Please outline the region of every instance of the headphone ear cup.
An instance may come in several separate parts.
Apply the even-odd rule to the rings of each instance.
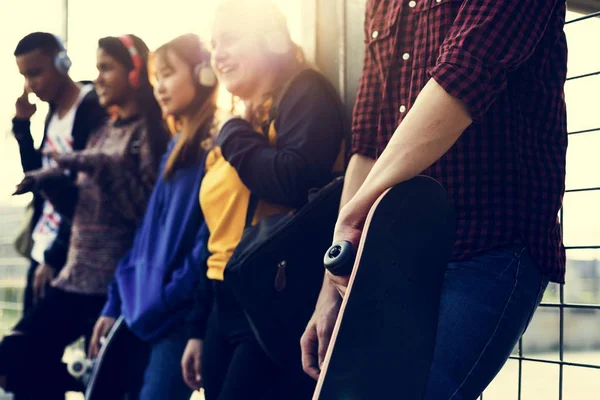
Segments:
[[[264,38],[266,45],[267,49],[271,52],[275,54],[285,54],[290,51],[290,41],[289,36],[286,36],[283,32],[272,31],[265,34]]]
[[[67,74],[72,64],[72,63],[66,52],[62,51],[55,56],[55,66],[58,71],[63,74]]]
[[[201,86],[208,87],[214,87],[217,83],[217,79],[215,73],[210,65],[202,64],[197,64],[194,69],[194,74],[197,78],[198,82]]]
[[[137,89],[140,85],[140,80],[138,72],[139,71],[133,70],[129,72],[128,79],[129,82],[132,87]]]

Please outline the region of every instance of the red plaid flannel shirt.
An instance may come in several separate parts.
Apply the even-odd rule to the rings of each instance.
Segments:
[[[353,152],[375,158],[382,152],[396,128],[410,109],[422,88],[431,77],[450,94],[468,105],[474,121],[448,153],[424,172],[441,182],[449,192],[458,216],[458,230],[453,259],[462,260],[495,247],[516,242],[526,245],[535,261],[551,280],[563,283],[565,272],[565,254],[558,217],[564,191],[566,149],[567,145],[566,114],[563,91],[567,65],[567,45],[563,30],[566,10],[565,0],[369,0],[366,9],[364,65],[353,115]]]

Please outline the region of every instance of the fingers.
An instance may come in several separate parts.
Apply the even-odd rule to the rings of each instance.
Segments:
[[[197,388],[199,390],[202,386],[202,375],[200,363],[200,354],[195,354],[193,358],[194,360],[194,378],[196,382]]]
[[[318,345],[318,366],[320,371],[322,368],[330,341],[332,332],[333,325],[325,324],[321,324],[317,327]]]
[[[33,286],[34,302],[38,303],[37,302],[45,297],[47,287],[51,282],[53,278],[53,270],[46,265],[41,265],[37,267],[34,278]]]
[[[108,336],[114,325],[112,321],[110,320],[104,320],[101,326],[101,329],[99,341],[100,345],[102,345]]]
[[[18,101],[28,101],[28,96],[30,92],[31,94],[31,89],[25,83],[22,94],[18,97]]]
[[[99,349],[99,336],[100,338],[97,325],[94,329],[90,342],[90,344],[88,350],[88,357],[89,359],[93,359],[97,357]]]
[[[98,351],[97,348],[97,344],[96,346],[97,339],[94,337],[92,337],[92,339],[90,342],[88,349],[88,353],[87,355],[88,359],[95,359],[97,356]]]
[[[190,389],[195,390],[193,386],[193,379],[190,378],[194,375],[190,372],[190,368],[188,367],[190,355],[189,348],[189,341],[187,345],[181,360],[182,376],[186,384]]]
[[[316,330],[316,324],[311,320],[304,334],[301,339],[301,343],[302,365],[304,372],[316,380],[318,379],[320,371],[318,361],[318,338]]]
[[[18,195],[26,193],[32,190],[34,185],[35,179],[30,176],[25,176],[23,180],[17,185],[15,191],[12,195]]]
[[[194,389],[190,386],[190,382],[188,380],[188,372],[186,364],[187,364],[187,354],[185,351],[182,357],[181,364],[182,377],[187,386],[191,388],[189,389]]]
[[[97,357],[99,353],[100,349],[102,345],[103,338],[107,336],[108,333],[112,327],[112,324],[106,321],[101,317],[97,322],[94,328],[90,342],[88,353],[88,358],[93,359]]]
[[[193,339],[188,342],[188,343],[184,352],[181,363],[183,378],[187,386],[194,390],[199,390],[203,385],[201,371],[202,343],[197,343],[199,342]]]
[[[185,353],[182,362],[182,367],[183,377],[186,384],[189,388],[193,390],[197,390],[194,370],[193,365],[194,363],[193,358],[190,353]]]

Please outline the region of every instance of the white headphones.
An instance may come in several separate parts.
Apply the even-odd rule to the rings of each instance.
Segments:
[[[218,81],[215,73],[211,65],[211,54],[201,41],[200,46],[201,62],[194,67],[194,75],[201,86],[210,88],[215,86]]]
[[[63,74],[67,74],[72,65],[72,63],[68,55],[64,44],[60,37],[56,35],[53,35],[56,41],[59,48],[59,52],[55,55],[54,62],[55,66],[58,71]]]
[[[213,87],[217,84],[217,79],[216,75],[209,62],[205,62],[196,65],[194,69],[194,74],[197,78],[200,85],[208,88]]]

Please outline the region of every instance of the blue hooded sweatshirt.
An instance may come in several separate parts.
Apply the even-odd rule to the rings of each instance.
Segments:
[[[194,291],[197,290],[199,277],[208,256],[206,249],[208,233],[199,204],[199,190],[204,170],[204,155],[202,162],[196,165],[179,168],[166,180],[162,177],[166,162],[174,146],[177,137],[170,142],[167,152],[162,158],[158,178],[147,207],[143,220],[137,230],[132,249],[121,259],[115,273],[115,277],[108,291],[108,299],[101,315],[116,318],[122,314],[129,328],[141,339],[145,341],[156,340],[178,325],[183,324],[193,305]]]

